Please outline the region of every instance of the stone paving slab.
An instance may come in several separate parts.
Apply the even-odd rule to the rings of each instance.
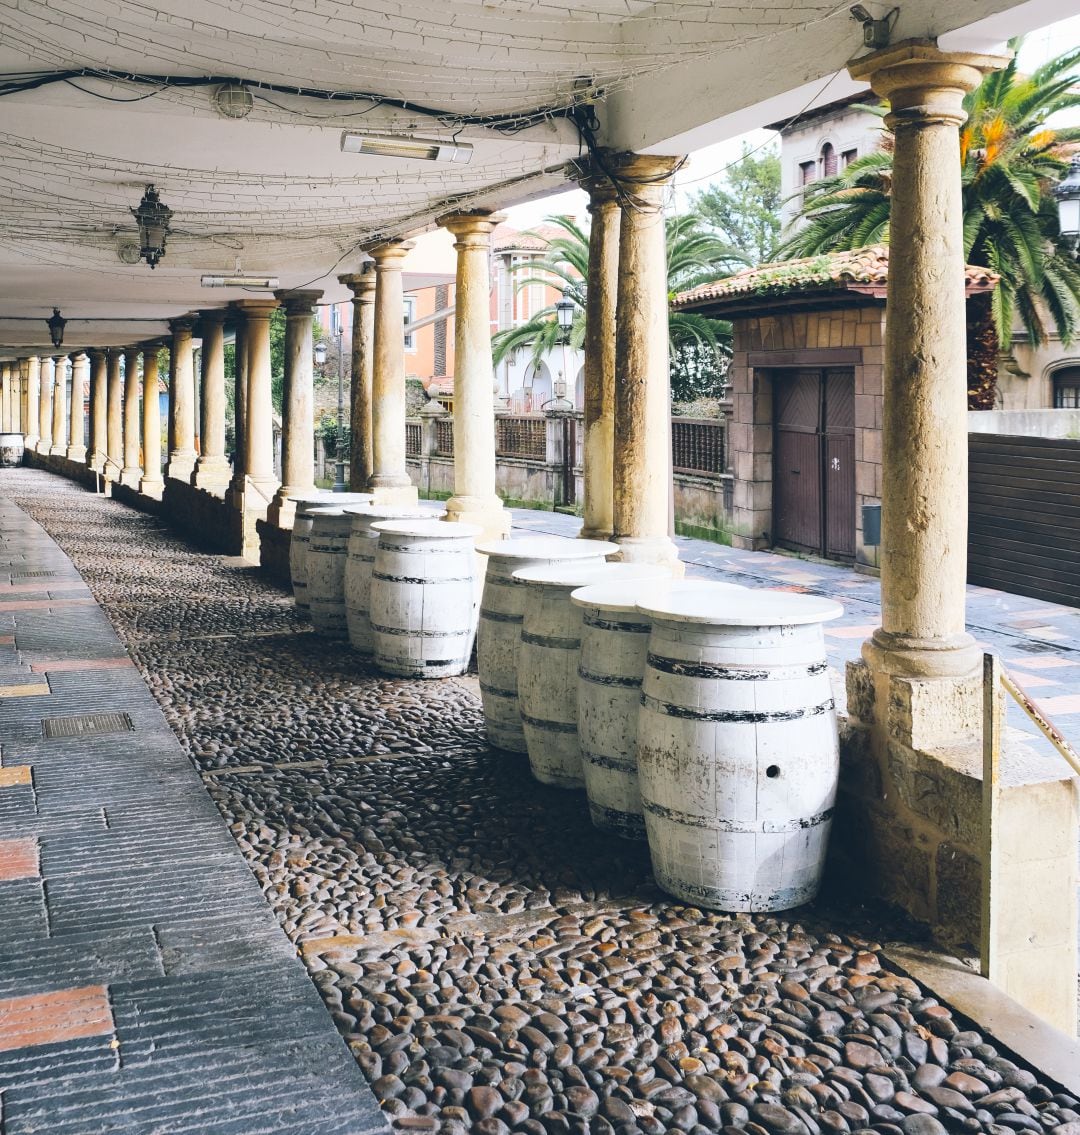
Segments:
[[[0,627],[11,628],[11,642],[0,642],[0,1129],[5,1135],[362,1135],[385,1130],[386,1121],[219,815],[111,626],[56,543],[9,501],[0,499]],[[74,719],[105,715],[106,732],[45,737],[47,720],[58,723],[62,735]]]

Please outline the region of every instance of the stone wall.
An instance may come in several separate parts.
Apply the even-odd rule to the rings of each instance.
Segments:
[[[236,537],[234,510],[227,507],[223,497],[195,487],[175,478],[166,478],[162,505],[171,525],[197,546],[207,551],[231,555],[241,555],[241,548]]]
[[[291,574],[289,562],[289,552],[292,534],[291,529],[281,528],[263,519],[257,519],[256,528],[260,542],[260,565],[265,573],[276,582],[291,591]]]
[[[729,437],[729,465],[734,475],[731,525],[733,545],[749,549],[764,549],[773,545],[772,495],[774,410],[771,370],[784,367],[853,367],[855,380],[855,433],[856,563],[878,567],[878,547],[864,544],[861,508],[868,504],[881,504],[881,435],[883,396],[884,328],[884,304],[873,304],[819,312],[780,312],[770,316],[734,318],[734,351],[730,374],[734,411]]]

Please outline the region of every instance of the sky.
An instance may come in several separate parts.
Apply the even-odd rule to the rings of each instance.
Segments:
[[[741,158],[744,142],[753,149],[765,145],[779,136],[764,130],[756,130],[694,152],[675,180],[675,202],[680,210],[686,207],[692,197],[713,182],[723,182],[724,169]],[[1080,15],[1030,33],[1026,38],[1020,53],[1020,65],[1025,70],[1032,70],[1053,56],[1080,44]],[[579,190],[569,190],[507,210],[509,223],[521,230],[540,224],[548,215],[567,214],[580,218],[586,217],[587,194]],[[1072,115],[1071,121],[1080,120],[1080,116]]]

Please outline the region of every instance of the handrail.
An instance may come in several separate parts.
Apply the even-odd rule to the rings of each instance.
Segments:
[[[1004,700],[997,695],[999,687],[1005,690],[1020,706],[1069,765],[1075,775],[1080,778],[1080,757],[1061,732],[1022,690],[995,655],[986,652],[983,661],[983,764],[982,799],[982,894],[980,958],[980,972],[984,977],[1001,986],[1005,978],[997,954],[994,926],[998,924],[998,897],[996,887],[1000,854],[996,839],[1000,799],[1000,776],[1001,742],[1004,726]]]

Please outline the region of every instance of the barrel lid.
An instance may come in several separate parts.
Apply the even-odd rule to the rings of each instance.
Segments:
[[[474,538],[483,533],[483,528],[477,525],[433,519],[416,518],[381,521],[370,526],[371,532],[434,538],[460,538],[465,537]]]
[[[577,606],[612,612],[636,612],[641,604],[658,595],[658,589],[654,576],[647,579],[615,580],[611,582],[600,582],[579,588],[571,594],[571,601]],[[672,580],[670,573],[665,572],[666,583],[662,586],[664,595],[685,589],[691,593],[702,585],[712,591],[718,588],[746,591],[741,585],[701,580]]]
[[[328,531],[338,533],[349,533],[351,526],[351,519],[342,508],[324,508],[309,510],[306,515],[312,520],[312,531]]]
[[[308,495],[289,497],[295,504],[297,511],[312,507],[318,507],[324,505],[342,506],[346,504],[359,504],[373,501],[373,496],[369,493],[336,493],[326,490]]]
[[[523,568],[513,573],[513,579],[527,583],[560,587],[570,590],[593,584],[634,580],[641,581],[652,581],[654,589],[662,580],[670,579],[670,572],[660,564],[620,563],[561,563]]]
[[[445,516],[445,510],[428,507],[361,504],[344,508],[344,512],[351,517],[361,518],[361,524],[358,530],[365,530],[369,526],[362,522],[384,521],[400,519],[439,519]]]
[[[574,560],[609,555],[619,550],[618,545],[606,541],[577,539],[558,536],[542,535],[503,540],[486,540],[477,545],[477,551],[490,557],[508,560],[526,559]]]
[[[692,624],[707,624],[733,626],[768,626],[810,624],[828,621],[843,615],[843,607],[837,602],[823,597],[768,589],[755,590],[741,589],[718,581],[696,580],[676,583],[637,605],[639,610],[657,619]]]

